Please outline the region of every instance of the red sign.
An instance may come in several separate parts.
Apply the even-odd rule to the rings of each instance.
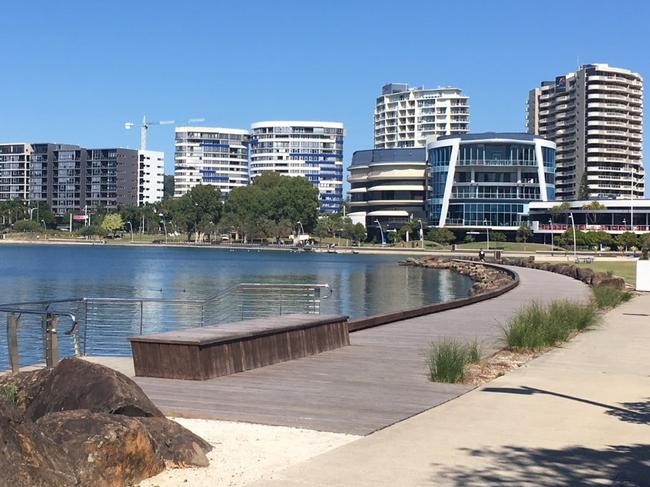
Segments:
[[[73,220],[76,221],[85,221],[87,218],[87,216],[85,215],[73,215]]]

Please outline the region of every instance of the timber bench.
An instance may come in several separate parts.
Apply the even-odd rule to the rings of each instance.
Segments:
[[[595,258],[588,256],[584,257],[576,257],[575,262],[578,263],[593,263]]]
[[[290,314],[211,326],[130,337],[136,376],[178,379],[205,380],[315,354],[349,345],[347,316],[334,315]]]

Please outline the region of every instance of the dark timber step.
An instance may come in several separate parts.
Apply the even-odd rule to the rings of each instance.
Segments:
[[[203,327],[155,334],[130,337],[136,376],[179,379],[206,380],[315,354],[349,345],[347,316],[331,315],[292,314]]]

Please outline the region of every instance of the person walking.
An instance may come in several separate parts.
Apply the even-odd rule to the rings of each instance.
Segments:
[[[485,251],[482,249],[480,249],[479,252],[479,260],[482,262],[486,261],[485,260]]]

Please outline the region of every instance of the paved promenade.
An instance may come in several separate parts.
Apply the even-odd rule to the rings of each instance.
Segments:
[[[342,433],[366,435],[448,401],[470,390],[468,386],[430,383],[426,376],[425,353],[431,341],[444,337],[479,338],[486,353],[499,347],[504,323],[518,309],[533,300],[544,301],[562,298],[578,300],[586,298],[591,291],[578,281],[556,274],[524,268],[513,268],[521,277],[521,285],[503,296],[458,309],[407,320],[351,334],[351,346],[309,357],[203,382],[144,378],[136,379],[153,401],[168,415],[247,422],[296,427]]]
[[[582,334],[564,347],[553,351],[531,362],[527,365],[457,399],[284,471],[269,480],[254,485],[258,487],[429,486],[447,485],[458,486],[500,485],[507,486],[533,485],[538,486],[591,485],[650,486],[650,295],[643,295],[607,314],[603,325],[596,330]]]

